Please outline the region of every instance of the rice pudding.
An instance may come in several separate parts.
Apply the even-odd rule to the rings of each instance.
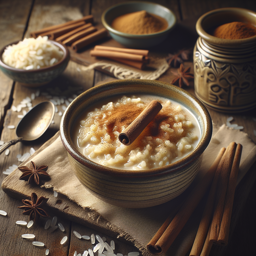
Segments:
[[[184,106],[163,97],[147,95],[137,95],[135,96],[124,96],[106,103],[80,116],[78,122],[75,133],[75,139],[77,147],[84,156],[97,163],[108,167],[135,170],[139,170],[156,168],[164,166],[176,161],[188,153],[191,152],[198,142],[200,134],[199,126],[194,116]],[[124,145],[119,140],[119,135],[145,108],[152,100],[158,100],[162,105],[162,109],[131,145]]]

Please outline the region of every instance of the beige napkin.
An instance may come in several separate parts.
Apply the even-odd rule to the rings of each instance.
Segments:
[[[46,164],[49,166],[48,171],[51,177],[50,181],[45,183],[45,188],[52,188],[56,191],[64,195],[85,209],[89,209],[95,213],[94,218],[90,220],[96,224],[95,219],[95,214],[103,217],[109,221],[108,228],[118,232],[121,236],[130,241],[141,251],[143,255],[150,255],[146,249],[146,245],[154,235],[170,213],[174,202],[172,201],[159,206],[145,209],[127,209],[118,207],[105,203],[91,194],[86,189],[78,180],[72,171],[66,156],[66,152],[58,135],[53,142],[30,160],[34,161],[38,166]],[[214,135],[208,147],[202,157],[202,165],[200,169],[199,174],[207,171],[217,155],[221,147],[227,147],[230,142],[234,141],[243,145],[243,149],[239,177],[239,182],[255,160],[256,152],[256,146],[245,133],[237,130],[233,130],[224,125],[218,129],[214,128]],[[166,255],[185,255],[192,243],[194,238],[199,218],[196,213],[191,218],[192,220],[185,227]]]

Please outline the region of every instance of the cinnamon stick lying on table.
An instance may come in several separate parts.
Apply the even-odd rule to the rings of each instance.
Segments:
[[[232,167],[231,172],[229,178],[227,193],[225,203],[224,210],[221,222],[220,230],[218,238],[218,240],[216,240],[222,244],[227,244],[229,235],[229,230],[230,224],[233,205],[234,198],[237,180],[239,170],[239,166],[241,158],[242,150],[242,146],[241,144],[237,144],[236,150]]]
[[[130,145],[141,133],[145,128],[154,118],[159,112],[162,108],[162,104],[155,100],[152,100],[148,105],[140,114],[123,132],[119,134],[119,141],[125,145]]]
[[[75,34],[63,41],[63,44],[68,45],[70,45],[80,39],[88,35],[93,33],[94,32],[98,30],[94,27],[92,26],[88,28]]]
[[[102,51],[109,51],[128,53],[135,54],[139,55],[148,56],[149,51],[148,50],[132,49],[126,48],[122,48],[106,46],[96,45],[94,48],[94,50],[99,51],[97,50]]]
[[[85,23],[86,22],[83,21],[67,26],[54,30],[46,32],[40,35],[41,36],[48,36],[49,39],[53,40],[60,36],[65,34],[75,29],[84,25]]]
[[[214,200],[215,198],[218,181],[219,175],[221,171],[221,167],[222,167],[224,161],[224,157],[222,157],[215,172],[214,176],[209,193],[207,197],[207,198],[203,213],[198,229],[193,245],[191,251],[189,255],[192,256],[199,256],[201,253],[203,247],[206,240],[207,234],[209,239],[209,232],[208,232],[212,217],[214,206]],[[223,156],[226,149],[225,148],[221,148],[221,153]]]
[[[233,162],[236,148],[237,144],[235,142],[231,142],[228,147],[224,155],[225,162],[224,160],[222,167],[222,170],[218,179],[217,191],[215,201],[215,207],[211,225],[210,229],[210,233],[209,240],[215,242],[217,241],[219,234],[220,228],[223,212],[226,194],[228,183],[229,177]]]
[[[73,50],[78,51],[84,47],[90,44],[107,36],[108,35],[108,31],[104,28],[101,29],[91,34],[80,39],[72,44],[72,46]]]
[[[110,51],[96,50],[91,50],[90,53],[91,56],[98,57],[112,58],[116,58],[128,60],[137,61],[147,61],[147,60],[146,56],[142,55],[135,54],[123,52]]]
[[[73,35],[83,30],[87,29],[92,26],[92,23],[89,23],[84,25],[80,27],[78,27],[78,28],[67,33],[55,39],[57,40],[55,41],[62,42]]]
[[[182,229],[197,206],[201,200],[204,194],[211,183],[218,165],[223,155],[223,150],[220,150],[219,154],[210,168],[206,174],[195,184],[194,188],[184,201],[182,206],[175,216],[166,229],[160,228],[162,232],[157,232],[159,239],[156,240],[154,236],[148,244],[147,247],[150,252],[154,254],[159,254],[167,251]],[[162,225],[166,227],[166,222]]]
[[[85,16],[79,19],[70,21],[62,24],[56,25],[55,25],[41,29],[42,30],[35,31],[30,33],[30,36],[35,38],[40,35],[46,32],[47,32],[57,29],[67,26],[84,21],[87,23],[92,23],[93,21],[93,15],[88,15],[86,16]]]

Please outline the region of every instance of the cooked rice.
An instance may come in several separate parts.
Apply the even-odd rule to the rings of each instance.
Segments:
[[[51,66],[57,63],[62,59],[63,55],[63,51],[61,50],[55,45],[50,42],[47,37],[43,37],[39,36],[37,39],[31,38],[26,38],[22,41],[15,45],[11,45],[6,48],[3,54],[3,61],[8,65],[15,68],[29,70],[38,69],[46,67]]]

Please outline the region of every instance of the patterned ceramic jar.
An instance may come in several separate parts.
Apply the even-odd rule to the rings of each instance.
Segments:
[[[247,111],[256,107],[256,36],[244,39],[222,39],[211,35],[211,31],[215,28],[223,24],[235,21],[240,21],[250,23],[256,25],[256,13],[245,9],[237,8],[223,8],[208,12],[199,18],[196,25],[196,29],[199,37],[194,48],[193,58],[194,60],[195,86],[195,92],[197,97],[207,106],[215,110],[228,113],[234,113]]]

